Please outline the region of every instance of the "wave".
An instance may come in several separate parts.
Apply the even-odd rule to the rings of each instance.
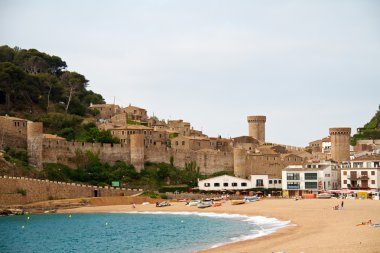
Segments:
[[[221,213],[201,212],[164,212],[160,211],[156,212],[142,211],[131,211],[125,212],[121,211],[119,212],[115,211],[110,213],[120,213],[143,214],[166,215],[178,215],[189,216],[194,215],[204,217],[213,218],[234,219],[238,220],[252,224],[256,228],[251,230],[252,233],[247,235],[243,235],[236,237],[229,238],[228,242],[219,243],[211,246],[210,248],[214,248],[219,247],[224,245],[241,241],[249,240],[268,235],[273,233],[282,228],[292,226],[296,226],[289,221],[282,221],[275,218],[270,218],[262,216],[250,216],[238,214]]]

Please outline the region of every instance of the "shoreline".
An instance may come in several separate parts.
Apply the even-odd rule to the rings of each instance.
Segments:
[[[225,244],[219,247],[206,249],[199,251],[203,253],[222,252],[288,252],[306,252],[310,253],[325,252],[365,252],[376,253],[380,247],[378,239],[380,235],[380,229],[367,226],[355,226],[361,222],[371,219],[375,223],[380,223],[380,201],[368,200],[345,200],[345,210],[332,210],[332,206],[337,205],[341,200],[331,199],[317,200],[319,199],[294,201],[290,199],[266,199],[261,201],[248,203],[243,205],[231,205],[227,202],[220,207],[201,209],[194,207],[187,207],[183,202],[175,203],[170,207],[157,208],[153,205],[137,205],[135,209],[130,205],[92,206],[70,209],[58,210],[58,213],[101,213],[138,211],[159,212],[176,212],[223,213],[256,216],[273,217],[281,221],[289,221],[296,226],[282,228],[268,235],[252,239]]]

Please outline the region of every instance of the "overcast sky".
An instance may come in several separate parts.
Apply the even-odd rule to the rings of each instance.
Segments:
[[[329,127],[352,127],[354,132],[374,115],[380,102],[380,1],[357,0],[293,1],[231,1],[192,0],[184,1],[82,1],[33,1],[1,0],[0,5],[0,44],[25,48],[35,48],[46,53],[59,56],[68,63],[69,70],[81,73],[91,82],[89,88],[102,95],[111,104],[116,97],[116,103],[125,106],[130,104],[146,108],[149,114],[165,119],[183,119],[210,136],[234,137],[248,134],[247,115],[267,115],[266,136],[267,141],[284,144],[304,146],[310,141],[327,136]]]

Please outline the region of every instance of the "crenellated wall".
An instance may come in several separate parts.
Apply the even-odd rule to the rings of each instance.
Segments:
[[[142,191],[141,189],[132,189],[108,187],[99,187],[73,183],[69,183],[45,180],[35,179],[20,177],[14,177],[0,176],[0,205],[6,205],[23,204],[40,201],[44,201],[54,199],[81,198],[81,197],[110,196],[127,196],[135,194]],[[26,192],[24,196],[20,193],[22,191]]]

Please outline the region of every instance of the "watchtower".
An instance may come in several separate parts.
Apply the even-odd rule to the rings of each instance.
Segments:
[[[249,128],[249,136],[250,136],[263,143],[265,142],[265,130],[266,116],[249,116],[247,117]]]
[[[349,161],[350,159],[350,142],[351,128],[330,128],[329,130],[331,141],[331,152],[332,158],[333,160],[338,162],[345,161]]]

